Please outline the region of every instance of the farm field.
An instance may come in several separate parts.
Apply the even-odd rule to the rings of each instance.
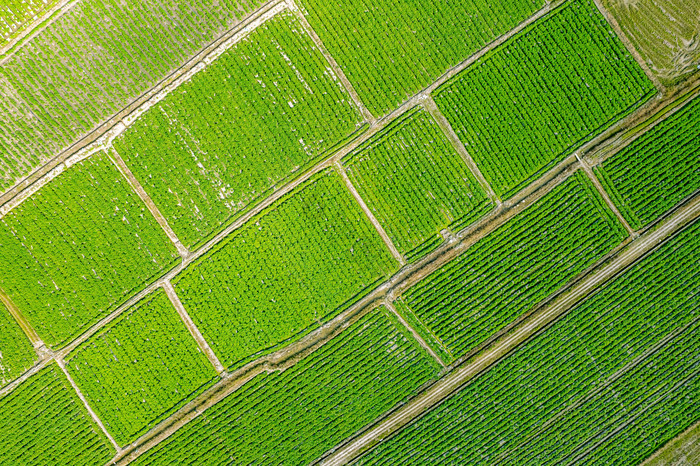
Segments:
[[[98,153],[63,172],[18,206],[0,219],[0,256],[13,259],[0,261],[0,286],[13,301],[47,345],[53,348],[61,347],[124,301],[154,278],[175,265],[181,259],[174,246],[105,153]]]
[[[436,91],[435,101],[498,196],[509,198],[587,141],[641,104],[655,93],[652,83],[614,35],[611,28],[590,0],[568,2],[471,65]]]
[[[390,237],[397,249],[410,260],[420,257],[442,241],[441,230],[449,228],[454,231],[458,231],[481,216],[494,206],[432,117],[422,107],[407,113],[381,133],[372,138],[343,159],[343,164],[351,181]]]
[[[372,225],[347,190],[338,174],[329,169],[314,176],[230,235],[204,256],[189,266],[173,280],[174,287],[185,308],[224,366],[239,365],[298,337],[337,313],[386,279],[398,266]]]
[[[339,4],[318,0],[297,0],[298,6],[325,46],[343,70],[369,111],[376,117],[382,116],[478,50],[531,15],[545,3],[541,0],[499,0],[488,2],[481,0],[459,0],[451,2],[415,2],[398,4],[390,0],[350,0]]]
[[[696,97],[683,107],[635,140],[628,146],[595,168],[595,172],[629,223],[637,229],[649,224],[700,188],[700,97]]]
[[[217,374],[205,356],[199,349],[164,292],[158,289],[75,349],[65,359],[66,367],[79,388],[117,443],[123,445],[133,440],[212,383]]]
[[[700,222],[690,227],[578,306],[542,334],[516,351],[446,401],[359,460],[357,464],[405,464],[450,463],[489,464],[510,459],[519,464],[550,464],[545,457],[516,461],[517,456],[532,450],[560,449],[562,458],[567,453],[581,453],[576,464],[637,464],[667,440],[681,432],[700,417],[697,402],[698,364],[698,319],[700,312],[697,298],[700,280]],[[588,440],[615,433],[618,437],[607,447],[591,441],[589,450],[584,449]],[[647,360],[637,361],[637,357],[652,350],[667,336],[673,337]],[[653,409],[639,413],[651,401],[667,409],[665,418]],[[677,350],[694,356],[671,358],[672,364],[662,358]],[[570,430],[553,427],[557,421],[575,423]],[[672,376],[689,379],[675,388]],[[615,390],[615,396],[602,396],[609,390]]]
[[[327,66],[294,15],[283,13],[265,23],[141,117],[115,144],[117,150],[152,198],[184,245],[189,247],[199,245],[235,217],[269,194],[273,187],[301,173],[323,154],[360,128],[360,115]]]
[[[134,464],[171,464],[176,461],[188,464],[217,464],[231,458],[242,464],[306,464],[414,392],[419,387],[436,376],[439,366],[383,307],[372,311],[341,334],[286,371],[260,375],[198,418],[138,459]],[[236,423],[229,422],[231,418],[238,419]]]
[[[24,30],[28,24],[32,22],[36,16],[40,16],[53,7],[59,0],[32,0],[28,1],[18,0],[9,0],[4,2],[0,9],[0,47],[4,47],[11,40]]]
[[[624,32],[635,45],[640,54],[651,70],[664,82],[669,84],[687,77],[692,73],[697,71],[700,61],[700,22],[698,18],[700,14],[700,3],[696,0],[637,0],[632,2],[613,0],[602,0],[605,6],[615,18]]]
[[[4,191],[55,154],[68,147],[176,69],[203,47],[237,24],[262,3],[258,0],[169,0],[158,2],[139,0],[124,2],[116,0],[81,0],[64,14],[57,17],[40,33],[11,54],[0,66],[0,154],[0,190]]]
[[[695,55],[700,4],[672,0],[455,0],[451,1],[173,0],[11,0],[0,7],[0,465],[70,465],[83,466],[263,464],[290,465],[682,465],[695,463],[700,419],[700,65]]]
[[[13,318],[4,304],[0,301],[0,387],[3,387],[27,370],[32,367],[38,358],[34,351],[31,343],[18,324]]]
[[[34,375],[8,395],[0,397],[0,430],[3,434],[0,438],[0,463],[5,464],[41,465],[52,464],[74,465],[101,464],[109,460],[114,453],[114,449],[90,417],[63,373],[56,364],[51,364]]]
[[[472,246],[458,257],[428,276],[404,293],[396,303],[397,308],[447,364],[463,355],[531,309],[573,277],[610,251],[626,237],[626,233],[584,174],[578,170],[565,182],[558,186],[534,205]]]

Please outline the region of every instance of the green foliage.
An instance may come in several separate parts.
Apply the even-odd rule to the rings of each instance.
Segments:
[[[38,34],[15,51],[0,68],[0,151],[0,191],[6,188],[116,114],[172,72],[262,4],[263,0],[128,0],[81,0],[46,25]]]
[[[400,252],[412,259],[420,258],[432,244],[441,242],[440,231],[447,228],[457,231],[473,221],[491,208],[492,204],[474,177],[431,116],[424,109],[416,109],[404,115],[390,126],[347,156],[343,161],[349,178]]]
[[[620,243],[626,236],[625,230],[608,209],[592,184],[580,170],[525,211],[470,247],[467,251],[426,277],[403,294],[398,310],[406,315],[409,320],[421,322],[427,328],[418,332],[435,335],[426,339],[442,356],[447,351],[450,357],[446,362],[463,355],[531,309]]]
[[[555,448],[562,454],[595,446],[588,457],[572,463],[635,465],[669,439],[689,426],[698,415],[698,357],[700,353],[698,331],[700,280],[700,223],[695,223],[573,309],[544,332],[471,382],[467,386],[360,460],[358,464],[471,464],[502,464],[504,459],[513,458],[530,445],[535,449]],[[686,331],[655,355],[637,362],[615,381],[616,373],[648,351],[670,334],[685,327]],[[524,464],[550,464],[532,457]],[[688,385],[677,385],[678,380],[693,376]],[[561,415],[561,424],[544,424]],[[604,444],[596,443],[610,435]]]
[[[66,357],[66,367],[90,405],[118,444],[123,445],[132,441],[213,383],[217,374],[190,334],[163,290],[159,288],[155,293],[141,301],[79,346]]]
[[[154,201],[182,242],[189,247],[201,244],[234,218],[269,195],[272,189],[301,174],[325,153],[360,128],[360,116],[338,79],[328,70],[323,57],[292,14],[281,14],[262,25],[150,110],[114,144],[116,148]]]
[[[207,341],[225,366],[237,366],[306,332],[368,292],[395,271],[398,265],[365,215],[345,187],[340,176],[330,169],[314,176],[232,233],[204,256],[193,263],[173,280],[178,296]]]
[[[496,193],[504,198],[510,197],[564,158],[582,144],[640,105],[655,93],[655,89],[590,0],[578,0],[569,2],[515,36],[469,67],[435,92],[435,101]]]
[[[16,378],[28,369],[32,367],[38,358],[34,351],[31,343],[18,324],[11,315],[2,302],[0,302],[0,388]]]
[[[689,196],[700,189],[700,97],[696,97],[675,113],[655,126],[619,152],[595,168],[595,172],[628,222],[636,229],[646,226]]]
[[[8,42],[22,32],[29,24],[33,22],[35,17],[42,15],[56,4],[58,0],[4,0],[0,8],[0,48]]]
[[[136,460],[134,464],[286,464],[307,464],[415,392],[423,384],[437,376],[439,366],[383,308],[374,310],[320,348],[285,371],[259,375]]]
[[[393,0],[349,0],[341,2],[331,2],[324,0],[298,0],[308,21],[320,37],[324,45],[339,64],[364,103],[375,116],[381,116],[391,110],[477,51],[524,20],[545,4],[542,0],[460,0],[429,2],[425,1],[397,2]]]
[[[91,419],[84,406],[60,369],[54,363],[33,375],[0,400],[0,464],[29,466],[62,465],[93,465],[106,463],[116,452],[96,424]]]
[[[68,169],[0,219],[0,257],[13,259],[0,261],[0,285],[17,306],[47,345],[56,348],[68,342],[179,261],[177,251],[140,199],[104,153],[100,153]]]

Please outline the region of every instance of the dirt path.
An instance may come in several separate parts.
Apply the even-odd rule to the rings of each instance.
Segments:
[[[346,464],[435,406],[522,344],[527,341],[574,306],[597,288],[623,271],[700,215],[700,196],[696,196],[691,202],[677,210],[655,229],[645,233],[632,242],[614,258],[573,286],[547,306],[541,309],[479,354],[459,366],[415,398],[401,407],[381,422],[337,450],[319,463],[326,466]]]
[[[2,288],[0,288],[0,302],[3,303],[30,341],[35,349],[42,347],[44,343],[22,313],[12,301]]]
[[[416,331],[415,329],[408,324],[400,313],[396,309],[392,302],[385,298],[383,305],[396,316],[400,323],[409,330],[418,343],[444,368],[446,368],[445,364],[442,360],[434,351]]]
[[[207,357],[219,374],[225,373],[225,369],[199,330],[194,323],[182,304],[173,287],[169,280],[166,280],[163,285],[163,289],[178,313],[190,333],[197,343],[200,349]]]
[[[114,147],[111,147],[109,154],[110,158],[138,195],[171,241],[175,246],[183,259],[189,255],[189,251],[179,240],[177,236],[170,226],[167,221],[158,208],[123,160]]]

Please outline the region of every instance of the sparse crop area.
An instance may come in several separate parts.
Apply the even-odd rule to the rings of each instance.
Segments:
[[[203,257],[192,264],[174,279],[174,286],[185,308],[225,366],[239,365],[298,337],[339,312],[386,279],[398,266],[372,225],[345,187],[340,176],[334,170],[326,170],[306,182],[235,231]]]
[[[668,118],[664,120],[596,168],[596,173],[629,223],[637,229],[647,225],[700,189],[700,97],[696,97]]]
[[[89,415],[63,373],[56,364],[51,364],[31,377],[9,394],[0,398],[0,463],[42,466],[48,464],[77,465],[102,464],[109,460],[114,453],[114,449]]]
[[[466,165],[437,124],[425,110],[419,108],[408,113],[343,159],[343,164],[351,181],[390,237],[400,253],[405,254],[409,260],[418,258],[442,242],[441,230],[448,229],[458,231],[486,213],[493,205]]]
[[[590,0],[569,1],[479,60],[436,91],[435,100],[496,193],[504,198],[509,198],[575,150],[579,146],[641,104],[655,93],[653,85],[614,34],[611,28]]]
[[[533,206],[472,246],[458,257],[422,280],[402,295],[396,307],[442,358],[446,362],[450,362],[466,353],[531,309],[572,278],[609,252],[626,237],[626,233],[582,171],[577,171],[565,182],[555,188]]]
[[[67,169],[18,206],[0,219],[0,256],[13,259],[0,261],[0,286],[25,316],[46,344],[56,349],[81,333],[156,277],[174,266],[180,259],[174,246],[106,154],[100,153]]]
[[[212,384],[217,374],[205,356],[199,349],[164,292],[159,289],[120,316],[70,353],[65,360],[67,368],[76,383],[117,443],[123,445],[133,440],[177,408]]]
[[[700,419],[700,70],[697,52],[700,4],[675,0],[343,0],[7,0],[0,8],[0,466],[244,465],[589,465],[640,466],[695,461]]]
[[[179,431],[135,462],[140,465],[170,464],[175,461],[190,464],[216,464],[232,458],[240,464],[306,464],[413,393],[422,385],[436,376],[439,366],[383,307],[372,311],[338,336],[288,370],[260,375],[204,413],[197,420]]]

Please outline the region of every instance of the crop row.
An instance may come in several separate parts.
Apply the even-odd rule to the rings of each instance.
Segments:
[[[687,197],[700,189],[700,97],[695,97],[681,109],[655,126],[630,144],[595,168],[595,172],[628,222],[635,228],[640,228],[649,224]]]
[[[0,399],[0,464],[29,466],[62,465],[89,465],[103,464],[113,456],[115,451],[102,432],[90,417],[85,408],[63,373],[56,364],[53,363],[32,376],[11,392]]]
[[[0,388],[16,378],[32,366],[37,360],[37,356],[34,351],[31,343],[21,328],[11,315],[7,308],[0,301]]]
[[[226,237],[205,255],[191,264],[172,281],[184,306],[221,362],[226,366],[239,365],[309,331],[369,291],[396,270],[398,265],[372,225],[346,188],[340,176],[331,169],[317,174]]]
[[[387,233],[399,252],[411,259],[417,258],[428,249],[442,241],[440,231],[446,228],[458,231],[494,206],[433,118],[421,107],[407,113],[379,134],[373,137],[342,160],[349,177],[359,193]]]
[[[364,103],[375,116],[383,115],[496,38],[510,30],[545,4],[542,0],[461,0],[446,2],[397,2],[393,0],[351,0],[340,2],[329,2],[322,0],[297,0],[307,19],[344,72]]]
[[[588,140],[641,104],[656,92],[654,87],[614,33],[610,26],[590,0],[571,0],[530,26],[467,68],[435,92],[435,101],[498,196],[509,198]]]
[[[263,0],[166,0],[155,3],[149,0],[82,0],[57,16],[11,56],[0,72],[0,158],[0,192],[69,146],[126,106],[183,64],[201,49],[230,29],[261,4]],[[43,2],[34,0],[24,5]]]
[[[13,259],[0,261],[0,285],[47,345],[54,348],[62,346],[119,305],[151,280],[176,264],[180,259],[175,248],[137,195],[105,153],[98,154],[69,168],[0,219],[0,257]]]
[[[5,0],[0,7],[0,48],[8,42],[14,37],[18,35],[27,25],[33,21],[35,17],[39,17],[56,4],[58,0],[37,0],[33,1],[15,0]]]
[[[133,440],[212,383],[217,374],[188,331],[162,289],[158,289],[80,345],[65,358],[66,367],[80,390],[117,443],[123,445]]]
[[[359,113],[294,15],[287,12],[270,19],[147,112],[115,142],[115,147],[164,215],[182,243],[188,247],[199,245],[232,219],[267,196],[273,188],[302,173],[321,155],[345,139],[361,126]]]
[[[235,463],[240,464],[307,464],[412,394],[422,385],[435,377],[439,369],[437,364],[383,307],[374,310],[320,348],[285,371],[261,374],[137,459],[133,464],[185,464],[190,465]]]
[[[618,395],[602,399],[594,397],[608,386],[624,392],[638,388],[638,402],[657,393],[640,385],[648,376],[663,385],[663,371],[671,369],[652,364],[649,368],[642,360],[635,373],[644,375],[619,378],[620,385],[610,385],[612,376],[644,354],[671,333],[686,327],[700,318],[700,307],[697,297],[700,290],[700,223],[696,222],[599,290],[542,333],[488,370],[451,397],[361,459],[357,464],[492,464],[510,454],[517,454],[524,442],[537,442],[541,431],[558,416],[575,416],[577,410],[589,409],[598,417],[598,410],[610,410]],[[595,417],[579,418],[580,424],[561,431],[561,439],[544,442],[550,435],[557,437],[558,429],[542,437],[543,443],[537,448],[566,448],[568,453],[578,450],[577,433],[595,433],[599,439],[614,433],[619,444],[601,444],[589,454],[600,458],[618,456],[611,464],[635,464],[657,448],[668,438],[683,430],[698,415],[697,398],[683,398],[685,387],[680,385],[668,393],[677,393],[681,399],[660,399],[652,411],[661,417],[638,417],[640,421],[649,421],[652,429],[644,428],[645,422],[628,424],[624,422],[637,414],[634,399],[626,407],[630,414],[620,413],[620,423],[604,417],[598,426]],[[697,353],[698,337],[695,329],[677,341],[689,346],[681,350]],[[670,413],[684,413],[676,422],[657,410],[667,405]],[[671,403],[684,403],[691,408],[690,417],[683,407],[672,407]],[[681,355],[672,362],[682,367]],[[686,376],[698,373],[696,364]],[[655,380],[655,371],[661,378]]]
[[[416,284],[402,295],[396,304],[397,308],[447,363],[463,355],[531,309],[615,247],[625,238],[626,233],[582,171],[578,171],[535,204],[473,245],[466,251]]]

